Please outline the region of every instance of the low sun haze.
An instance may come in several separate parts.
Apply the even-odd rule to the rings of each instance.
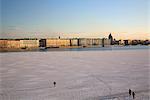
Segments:
[[[107,37],[109,33],[112,33],[115,38],[120,39],[148,39],[150,31],[149,28],[149,22],[148,18],[150,9],[149,11],[150,0],[0,0],[1,2],[1,34],[0,38],[22,38],[27,37],[31,38],[50,37],[56,37],[60,36],[65,38],[70,37],[91,37],[98,38]]]

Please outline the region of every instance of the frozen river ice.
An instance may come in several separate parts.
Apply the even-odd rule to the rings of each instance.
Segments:
[[[97,51],[72,51],[50,52],[28,52],[0,53],[1,60],[0,71],[0,100],[101,100],[102,97],[105,96],[115,95],[128,92],[129,87],[130,88],[135,91],[145,93],[142,91],[146,91],[150,89],[149,84],[150,82],[149,77],[150,71],[149,58],[148,60],[149,52],[147,48],[142,50],[131,50]],[[55,81],[57,82],[56,87],[53,87],[53,82]]]

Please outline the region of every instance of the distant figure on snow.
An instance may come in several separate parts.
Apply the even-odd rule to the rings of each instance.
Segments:
[[[132,92],[130,88],[129,90],[129,94],[131,97],[131,92]]]
[[[135,92],[132,92],[133,100],[135,97]]]
[[[54,80],[53,85],[54,83],[54,88],[56,86],[56,82]]]

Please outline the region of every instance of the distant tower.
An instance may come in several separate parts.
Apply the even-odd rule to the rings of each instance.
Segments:
[[[113,38],[111,34],[111,32],[108,37],[109,40],[110,38],[111,44],[112,46],[113,44]]]

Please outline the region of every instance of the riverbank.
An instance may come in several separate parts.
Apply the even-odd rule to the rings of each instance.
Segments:
[[[107,46],[103,47],[99,46],[89,46],[85,47],[81,46],[72,46],[68,47],[70,46],[66,47],[58,47],[44,48],[29,48],[23,49],[17,48],[19,49],[11,48],[4,48],[2,49],[1,47],[0,52],[0,53],[13,52],[32,52],[47,51],[92,51],[107,50],[127,50],[142,49],[149,49],[150,47],[150,46],[140,45],[132,46],[128,45],[130,46],[125,46],[119,45],[121,46],[115,45],[111,45],[113,46]]]
[[[88,48],[100,48],[102,47],[98,45],[96,46],[68,46],[54,47],[40,48],[41,47],[37,48],[0,48],[0,52],[27,52],[30,51],[28,52],[35,51],[63,51],[71,49],[69,50],[73,49],[77,49]],[[112,47],[110,46],[105,46],[108,47]]]

